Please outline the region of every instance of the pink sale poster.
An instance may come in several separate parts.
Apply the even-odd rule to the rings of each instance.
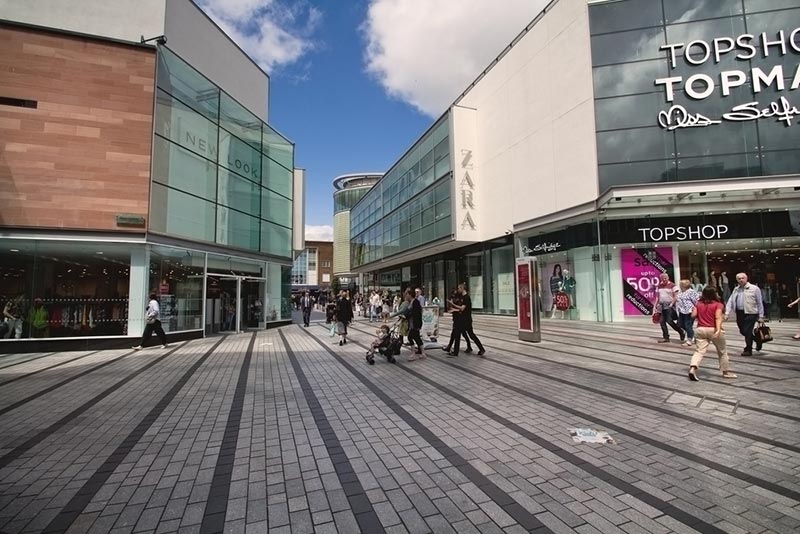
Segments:
[[[624,314],[632,316],[651,315],[660,276],[663,272],[669,274],[670,279],[674,281],[674,273],[673,252],[671,248],[641,248],[637,249],[626,249],[621,251],[622,278],[624,298]]]

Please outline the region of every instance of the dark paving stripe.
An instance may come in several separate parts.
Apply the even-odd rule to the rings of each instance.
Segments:
[[[606,428],[634,438],[642,442],[736,478],[761,487],[788,498],[800,502],[800,492],[796,491],[742,472],[727,466],[689,452],[605,420],[593,415],[576,409],[493,378],[450,361],[436,359],[440,362],[482,379],[513,391],[541,403],[589,421],[594,421]],[[756,441],[772,444],[777,447],[800,449],[800,448],[779,443],[775,444],[770,440],[753,435]],[[700,420],[695,420],[700,424],[734,434],[733,430]],[[583,390],[595,392],[616,399],[614,395],[582,385]],[[496,360],[491,360],[496,363],[527,372],[524,368]],[[641,403],[641,407],[662,411],[668,415],[675,415],[668,410],[661,410],[645,404]],[[562,381],[551,376],[530,371],[531,373],[560,382]],[[633,403],[629,399],[622,398],[624,402]],[[741,432],[746,437],[751,435]],[[639,407],[640,403],[634,403]],[[690,420],[695,418],[686,418]]]
[[[223,336],[195,363],[182,376],[130,433],[56,516],[43,531],[43,533],[59,533],[66,532],[129,453],[147,431],[198,369],[228,336]],[[168,355],[168,354],[151,363],[156,363]]]
[[[33,372],[21,375],[9,380],[0,383],[0,387],[37,374],[45,371],[50,370],[87,357],[96,354],[101,351],[97,350],[81,356],[47,367],[41,369]]]
[[[315,422],[349,503],[361,531],[366,534],[377,533],[386,533],[356,474],[324,412],[299,362],[282,331],[278,330],[280,336]]]
[[[543,373],[498,359],[489,357],[485,357],[484,359],[522,372],[598,394],[607,397],[689,421],[749,439],[800,453],[800,447],[715,423],[676,412],[669,409],[633,399],[602,389],[589,387],[585,382],[577,382],[557,377],[550,373]],[[655,388],[691,395],[674,387],[667,387],[590,369],[562,362],[558,362],[524,353],[506,349],[498,349],[505,352],[548,363],[556,364],[581,370],[590,373],[609,376],[620,380],[643,384]],[[775,417],[793,420],[800,420],[798,417],[744,404],[739,404],[739,409],[746,409],[771,415]],[[547,350],[554,350],[547,346]],[[721,402],[715,398],[715,402]]]
[[[131,351],[118,357],[98,365],[57,383],[4,408],[0,409],[0,416],[1,416],[25,404],[43,396],[57,389],[90,373],[105,367],[132,355],[137,353],[135,351]]]
[[[622,366],[632,367],[685,378],[686,374],[657,369],[647,366],[639,366],[635,364],[620,362],[616,360],[593,356],[578,354],[553,347],[547,345],[546,350],[584,359],[595,360]],[[746,390],[794,400],[800,400],[800,395],[778,392],[753,386],[744,386],[722,379],[704,378],[705,381],[732,388]],[[641,359],[650,359],[662,363],[674,363],[633,353],[623,352],[617,350],[611,351],[575,343],[571,343],[562,338],[551,340],[561,345],[629,356]],[[488,335],[481,331],[481,337],[518,345],[525,345],[525,342]],[[749,376],[766,380],[772,377],[739,372],[739,376]],[[528,354],[501,349],[510,352],[537,359],[542,359]],[[560,365],[570,365],[551,360],[545,360]],[[674,353],[678,356],[689,356],[689,352],[682,354]],[[731,363],[747,363],[746,361],[738,360]],[[793,369],[779,368],[784,371]],[[688,372],[688,363],[684,365]]]
[[[712,398],[706,395],[699,394],[692,391],[679,389],[674,386],[669,386],[623,376],[618,373],[612,373],[584,367],[576,364],[571,364],[505,348],[494,347],[496,350],[548,363],[608,377],[657,389],[668,391],[674,391],[688,396],[705,397],[719,403],[738,407],[778,418],[796,421],[800,422],[800,416],[791,415],[759,407],[719,398]],[[596,360],[623,366],[631,367],[681,377],[682,382],[686,383],[686,373],[674,373],[667,371],[661,371],[649,367],[619,362],[613,360],[578,354],[549,347],[541,347],[544,350],[582,358]],[[511,342],[511,341],[482,334],[482,338]],[[724,382],[703,378],[704,381],[712,382],[717,384],[732,385],[728,382]],[[563,342],[559,344],[578,346],[585,349],[592,350],[592,348]],[[614,397],[627,402],[636,402],[623,397]],[[577,385],[576,383],[554,378],[570,385]],[[506,364],[502,361],[491,358],[485,358],[491,361]],[[539,374],[550,379],[552,375],[543,375]],[[607,396],[614,396],[610,393],[603,393]],[[582,385],[578,387],[591,390]],[[743,385],[738,388],[747,389]],[[654,409],[658,407],[647,405]],[[795,398],[792,394],[788,396]]]
[[[32,357],[22,361],[17,361],[13,363],[6,365],[0,366],[0,370],[8,368],[26,363],[57,354],[56,352],[52,352],[46,354]],[[0,357],[0,361],[5,358]]]
[[[122,386],[142,373],[160,362],[186,344],[186,343],[174,348],[165,354],[124,378],[90,399],[57,421],[16,447],[8,453],[0,457],[0,469],[4,468],[11,462],[67,424],[101,400],[117,390]]]
[[[472,482],[508,514],[520,525],[529,532],[540,534],[553,532],[534,516],[469,463],[460,455],[446,444],[384,392],[375,384],[358,371],[347,361],[325,344],[316,336],[307,330],[303,330],[311,337],[375,395],[417,433],[444,457],[460,472]],[[366,348],[365,344],[355,343],[360,346]]]
[[[256,339],[256,332],[253,332],[239,375],[235,391],[218,457],[200,530],[200,534],[216,534],[224,532],[224,526],[234,462],[238,439],[252,355]]]

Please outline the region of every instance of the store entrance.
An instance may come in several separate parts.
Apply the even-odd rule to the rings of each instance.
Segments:
[[[265,328],[265,322],[263,310],[263,302],[266,280],[261,278],[209,273],[206,278],[206,311],[205,330],[206,334],[227,333],[234,333],[253,328]]]

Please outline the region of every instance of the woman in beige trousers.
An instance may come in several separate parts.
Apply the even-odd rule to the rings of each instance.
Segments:
[[[722,327],[724,306],[718,299],[717,290],[711,286],[703,289],[701,300],[697,302],[692,312],[692,317],[698,319],[698,325],[695,331],[696,348],[691,361],[688,378],[693,381],[700,381],[696,373],[708,349],[709,344],[714,344],[719,358],[719,367],[723,378],[734,379],[738,377],[729,370],[729,361],[724,334]]]

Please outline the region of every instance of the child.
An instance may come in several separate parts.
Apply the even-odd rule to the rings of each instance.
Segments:
[[[369,356],[373,356],[378,347],[382,345],[389,336],[389,325],[382,325],[376,332],[377,336],[373,341],[370,348],[365,355]]]

